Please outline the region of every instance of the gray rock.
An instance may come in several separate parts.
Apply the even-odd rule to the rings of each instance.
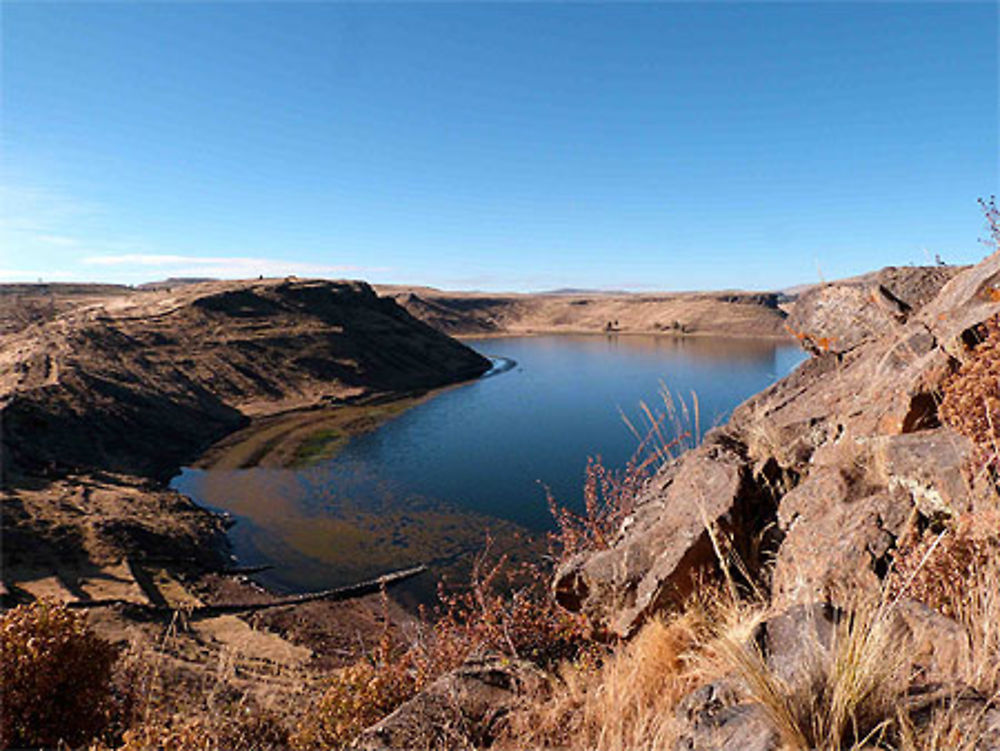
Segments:
[[[704,446],[685,454],[650,483],[632,518],[608,549],[578,555],[559,568],[553,585],[559,602],[586,615],[615,635],[628,636],[650,613],[675,606],[691,589],[692,576],[717,565],[705,524],[712,523],[729,532],[738,551],[752,551],[769,520],[778,524],[772,598],[779,608],[837,597],[841,591],[880,587],[898,537],[913,516],[957,515],[970,509],[969,498],[997,492],[989,487],[971,487],[961,470],[971,451],[970,442],[939,422],[937,408],[943,383],[967,351],[976,326],[1000,311],[1000,253],[974,267],[927,277],[902,272],[885,275],[874,303],[864,281],[836,294],[819,289],[811,314],[830,338],[844,325],[844,347],[831,347],[735,410],[729,424],[707,436]],[[805,305],[794,315],[807,316]]]
[[[548,680],[544,673],[530,663],[489,653],[472,656],[459,668],[443,676],[375,725],[365,730],[352,744],[352,748],[368,751],[387,751],[391,749],[452,749],[489,746],[501,731],[505,718],[516,705],[526,697],[539,702],[551,691]]]
[[[676,751],[776,751],[779,747],[779,737],[772,727],[764,711],[758,704],[738,703],[737,695],[731,685],[724,681],[718,681],[692,692],[680,702],[675,715],[680,727],[675,747]]]

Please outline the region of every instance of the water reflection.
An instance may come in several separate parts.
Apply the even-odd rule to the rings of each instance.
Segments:
[[[697,391],[703,426],[723,420],[735,405],[788,372],[803,356],[796,347],[768,341],[700,337],[612,336],[560,336],[473,340],[467,343],[496,360],[517,363],[507,372],[447,391],[413,408],[375,431],[352,439],[337,456],[307,469],[185,470],[173,485],[207,506],[228,511],[239,521],[230,533],[236,554],[245,564],[276,563],[265,583],[293,591],[348,583],[415,562],[452,561],[481,545],[488,527],[502,547],[523,545],[522,531],[542,533],[550,526],[544,490],[548,486],[563,505],[581,502],[582,475],[588,456],[601,455],[609,466],[622,465],[635,450],[635,440],[624,425],[619,409],[634,416],[640,401],[655,402],[661,380],[681,394]]]

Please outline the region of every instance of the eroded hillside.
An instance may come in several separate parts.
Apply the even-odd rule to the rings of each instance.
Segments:
[[[7,472],[97,469],[161,476],[223,435],[245,424],[251,416],[332,403],[373,393],[426,389],[482,374],[490,365],[484,358],[411,317],[390,300],[380,299],[365,283],[272,280],[256,282],[216,282],[182,287],[173,292],[148,292],[77,307],[60,316],[6,337],[0,360],[0,407],[4,424],[3,442]]]

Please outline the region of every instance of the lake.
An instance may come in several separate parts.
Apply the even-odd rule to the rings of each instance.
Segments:
[[[625,423],[623,414],[640,427],[640,401],[662,410],[661,383],[693,407],[692,391],[697,395],[702,431],[725,420],[735,406],[792,370],[806,356],[796,345],[767,340],[626,335],[557,336],[469,339],[465,343],[497,361],[496,372],[470,383],[446,389],[394,418],[372,432],[353,437],[336,456],[300,469],[183,470],[171,485],[208,508],[229,512],[237,522],[229,534],[240,565],[272,564],[275,568],[258,577],[265,585],[288,592],[347,584],[414,563],[431,562],[444,572],[482,546],[488,529],[499,546],[515,549],[528,538],[541,536],[551,525],[545,487],[565,506],[579,506],[587,457],[600,456],[607,467],[621,467],[635,451],[638,442]]]

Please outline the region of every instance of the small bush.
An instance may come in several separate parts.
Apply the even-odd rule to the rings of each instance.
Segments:
[[[470,585],[462,590],[440,591],[443,608],[434,626],[433,642],[440,645],[462,645],[466,654],[474,648],[482,646],[512,656],[530,660],[544,667],[550,667],[560,660],[572,657],[589,642],[589,627],[584,617],[564,610],[555,601],[548,587],[551,574],[550,567],[537,562],[510,564],[506,556],[492,557],[490,540],[474,561]]]
[[[343,748],[360,732],[389,714],[416,693],[426,681],[427,676],[416,655],[410,651],[393,651],[383,642],[372,655],[334,674],[327,689],[305,715],[291,739],[293,748],[304,750]]]
[[[3,691],[3,704],[0,722],[0,745],[6,748],[53,747],[60,743],[79,745],[89,741],[107,727],[112,706],[111,677],[117,652],[115,648],[90,630],[83,616],[58,605],[38,602],[19,606],[0,615],[0,675]]]
[[[146,751],[152,749],[159,751],[264,751],[268,749],[283,749],[288,747],[288,735],[278,718],[268,712],[248,704],[239,704],[224,711],[217,711],[211,714],[196,714],[186,717],[160,717],[150,718],[125,732],[122,745],[116,747],[114,751]]]
[[[606,468],[599,457],[588,459],[585,476],[584,491],[584,512],[580,514],[559,505],[551,493],[546,492],[550,511],[557,525],[557,532],[550,534],[550,546],[555,557],[561,561],[577,552],[604,549],[608,547],[627,516],[632,513],[637,495],[653,472],[653,464],[630,461],[623,471],[616,472]]]
[[[474,561],[469,586],[452,589],[440,588],[440,605],[430,626],[408,646],[393,646],[386,627],[378,646],[370,655],[353,665],[335,672],[323,694],[304,715],[291,742],[301,751],[344,747],[363,730],[382,719],[438,677],[459,666],[474,649],[484,648],[551,667],[592,647],[585,620],[558,607],[547,588],[549,569],[537,563],[511,564],[506,556],[493,557],[490,538]]]

